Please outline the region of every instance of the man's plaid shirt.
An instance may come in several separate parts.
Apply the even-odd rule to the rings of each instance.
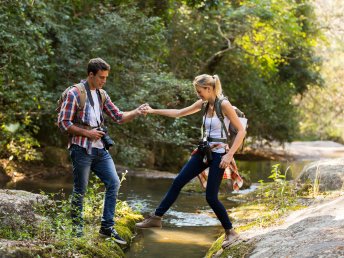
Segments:
[[[80,121],[84,125],[90,125],[90,114],[92,107],[88,98],[87,93],[85,104],[83,110],[77,111],[80,104],[80,95],[79,90],[74,86],[68,93],[66,98],[61,107],[61,110],[58,117],[58,125],[62,131],[67,131],[70,126],[77,123],[76,121]],[[119,110],[119,108],[113,104],[110,98],[106,92],[106,99],[103,106],[101,99],[99,97],[99,103],[102,109],[103,113],[105,112],[114,122],[120,123],[123,116],[123,112]],[[92,144],[91,140],[83,136],[69,135],[68,148],[73,144],[75,144],[87,149],[87,153],[91,154],[92,148]],[[103,118],[101,115],[101,123],[103,122]]]

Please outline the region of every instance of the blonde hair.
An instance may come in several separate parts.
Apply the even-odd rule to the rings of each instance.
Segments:
[[[220,80],[217,74],[212,76],[207,74],[204,74],[196,76],[193,82],[193,84],[196,90],[196,86],[205,88],[206,87],[213,87],[214,90],[217,97],[219,98],[223,96],[222,88]]]

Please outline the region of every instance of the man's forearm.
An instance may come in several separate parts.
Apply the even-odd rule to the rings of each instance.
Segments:
[[[131,121],[139,115],[139,113],[137,109],[134,110],[126,112],[124,112],[121,120],[120,123],[125,123]]]
[[[70,126],[67,130],[67,132],[74,135],[79,136],[89,137],[89,130],[78,127],[74,125]]]

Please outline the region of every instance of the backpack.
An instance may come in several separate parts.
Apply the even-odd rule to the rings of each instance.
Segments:
[[[77,88],[80,94],[80,104],[77,111],[78,112],[82,111],[85,105],[87,92],[83,83],[80,83],[73,85],[66,88],[61,95],[57,102],[57,105],[55,111],[58,113],[60,113],[62,105],[66,98],[68,94],[69,90],[70,90],[75,87]],[[103,107],[106,99],[106,95],[104,90],[103,89],[99,89],[99,91],[101,98],[102,105]]]
[[[223,98],[216,98],[214,105],[215,110],[216,114],[220,120],[221,124],[221,138],[222,136],[222,132],[225,131],[225,133],[228,145],[231,147],[234,141],[237,134],[237,129],[230,123],[228,129],[225,125],[224,120],[224,116],[222,110],[221,103],[222,105],[223,100],[229,100],[225,97],[221,97]],[[239,118],[246,118],[244,112],[243,112],[239,109],[237,107],[233,106],[234,109],[236,113]],[[203,116],[206,115],[207,111],[208,111],[209,103],[204,103],[202,107],[203,112]],[[238,149],[238,150],[242,151],[244,146],[245,138],[246,138],[245,136],[241,145]],[[244,128],[246,130],[248,126],[246,121]]]

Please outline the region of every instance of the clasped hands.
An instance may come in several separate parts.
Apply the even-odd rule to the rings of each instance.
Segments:
[[[137,112],[141,115],[148,115],[146,114],[151,113],[152,109],[149,105],[150,104],[146,103],[141,105],[137,108]]]

